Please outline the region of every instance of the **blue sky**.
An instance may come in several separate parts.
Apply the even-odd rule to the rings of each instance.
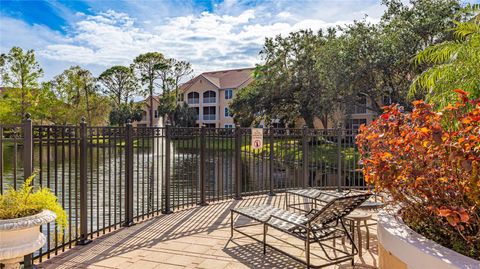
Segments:
[[[160,51],[166,56],[191,62],[196,73],[210,70],[251,66],[259,61],[258,53],[266,37],[271,37],[304,28],[320,29],[339,24],[345,24],[368,15],[367,19],[373,22],[378,21],[384,9],[378,0],[317,0],[313,1],[279,0],[268,1],[254,0],[221,0],[172,1],[168,0],[130,1],[121,0],[113,1],[104,0],[100,1],[88,0],[64,1],[10,1],[0,0],[0,52],[5,53],[13,46],[19,46],[25,49],[35,49],[38,59],[45,71],[45,80],[51,78],[72,65],[79,65],[89,69],[96,75],[112,65],[128,65],[137,54],[152,51]]]

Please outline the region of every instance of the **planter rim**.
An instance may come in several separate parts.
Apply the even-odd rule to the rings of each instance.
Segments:
[[[461,254],[443,246],[431,240],[416,232],[405,224],[398,214],[393,215],[383,210],[378,213],[378,238],[379,242],[384,248],[410,266],[407,268],[463,268],[468,269],[479,268],[480,261],[474,259]]]
[[[56,214],[49,210],[43,210],[39,213],[34,215],[18,218],[12,219],[4,219],[0,220],[0,231],[19,230],[33,227],[52,222],[56,219]]]

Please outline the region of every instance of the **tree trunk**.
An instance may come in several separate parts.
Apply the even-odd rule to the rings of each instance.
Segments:
[[[153,80],[150,80],[149,88],[150,98],[150,105],[149,126],[152,127],[153,127]]]
[[[85,93],[86,106],[87,114],[87,122],[90,124],[92,124],[91,119],[90,110],[88,94],[88,90],[86,88],[84,89]]]
[[[328,115],[325,114],[321,116],[320,119],[322,123],[324,129],[328,129]]]
[[[302,118],[304,119],[305,123],[306,124],[308,128],[314,128],[314,115],[313,117],[312,113],[302,113]]]

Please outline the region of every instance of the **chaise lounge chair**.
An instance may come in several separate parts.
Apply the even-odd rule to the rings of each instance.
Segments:
[[[305,208],[306,205],[311,205],[314,209],[324,205],[329,202],[337,198],[345,196],[350,195],[351,190],[346,191],[342,192],[322,190],[314,188],[305,188],[303,189],[299,189],[287,190],[285,193],[285,205],[287,210],[291,208],[291,209],[305,212],[309,212]],[[290,203],[289,196],[298,196],[307,199],[307,201],[298,203],[299,202]]]
[[[266,253],[266,246],[276,250],[305,265],[309,268],[319,268],[351,260],[353,266],[354,256],[359,252],[354,243],[353,233],[348,231],[344,223],[343,218],[368,199],[371,194],[360,194],[335,198],[319,209],[311,209],[308,213],[304,214],[295,213],[268,205],[263,205],[231,209],[231,237],[233,237],[233,232],[236,231],[263,244],[263,252]],[[276,247],[267,244],[266,238],[268,231],[268,226],[304,241],[305,251],[305,260],[290,254]],[[329,262],[325,264],[317,265],[312,265],[310,261],[310,245],[314,243],[318,243]],[[352,252],[349,253],[344,250],[322,243],[328,240],[345,237],[346,235],[352,246]],[[260,240],[238,229],[249,226],[263,224],[263,241]],[[235,227],[234,222],[234,213],[248,218],[258,223],[244,225]],[[336,257],[331,257],[327,252],[326,248],[332,249],[342,254]]]

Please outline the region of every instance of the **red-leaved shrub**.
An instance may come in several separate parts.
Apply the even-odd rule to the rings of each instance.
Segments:
[[[366,181],[375,185],[377,191],[385,191],[400,210],[403,220],[416,231],[441,244],[473,258],[480,259],[480,182],[479,178],[480,158],[480,100],[470,100],[467,93],[461,90],[455,90],[459,95],[459,101],[454,105],[450,105],[439,112],[435,111],[432,106],[421,101],[415,101],[413,112],[405,113],[400,105],[392,105],[384,108],[384,112],[377,120],[366,126],[361,127],[357,140],[363,164],[363,172]]]

